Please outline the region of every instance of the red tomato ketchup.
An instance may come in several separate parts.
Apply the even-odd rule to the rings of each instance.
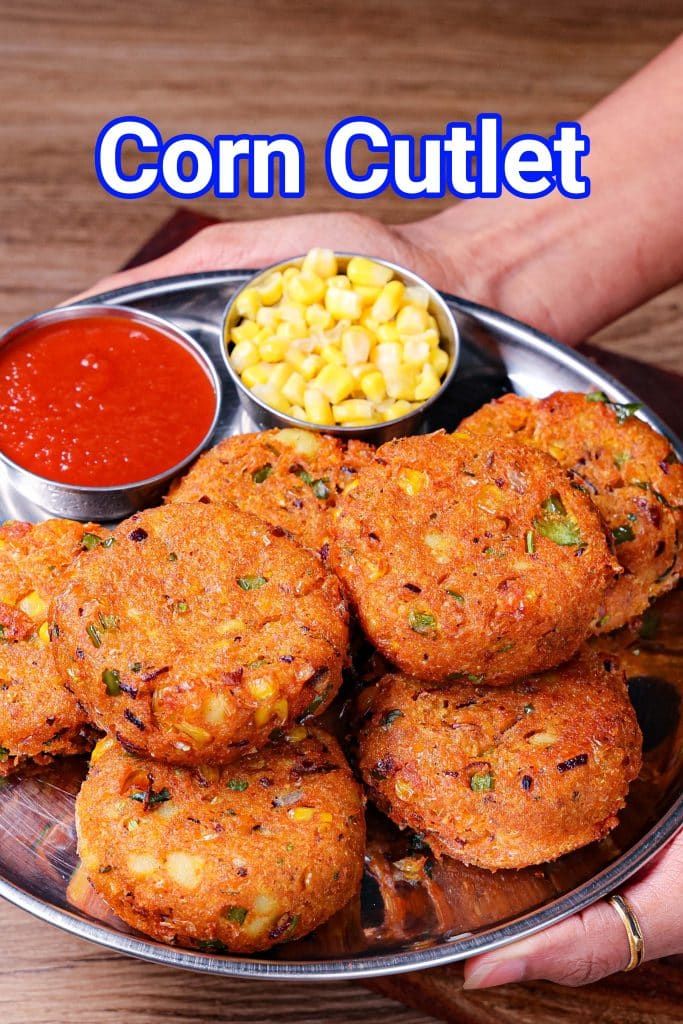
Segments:
[[[169,470],[191,454],[205,439],[215,415],[217,394],[209,376],[195,355],[169,335],[136,319],[97,314],[30,326],[0,348],[0,451],[19,466],[48,479],[74,485],[100,487],[118,486],[138,482]]]

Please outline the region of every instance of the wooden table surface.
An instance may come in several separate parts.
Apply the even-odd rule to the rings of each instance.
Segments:
[[[0,160],[0,327],[64,299],[121,264],[173,209],[177,202],[159,193],[135,202],[116,201],[102,191],[92,169],[92,148],[99,128],[113,116],[134,112],[154,120],[165,136],[187,130],[209,137],[220,132],[290,132],[302,139],[308,156],[308,191],[304,200],[199,200],[192,209],[231,219],[351,207],[328,184],[323,173],[323,140],[336,121],[350,113],[366,113],[386,121],[393,130],[417,134],[441,130],[450,119],[472,120],[479,111],[501,111],[508,132],[549,131],[557,120],[575,118],[663,48],[683,27],[681,0],[590,0],[477,3],[473,0],[323,3],[214,0],[98,3],[3,0],[0,6],[0,85],[2,154]],[[0,907],[0,1020],[5,1024],[59,1024],[79,1018],[93,1024],[124,1020],[129,1024],[206,1021],[358,1021],[381,1015],[384,1021],[406,1024],[433,1020],[352,983],[310,985],[218,980],[134,962],[67,936],[4,903]],[[683,367],[683,288],[679,286],[601,333],[599,344],[674,369]],[[406,202],[387,195],[363,203],[363,211],[396,222],[436,211],[441,202]],[[504,1018],[536,1023],[554,1018],[540,1007],[532,1016],[520,1009]]]

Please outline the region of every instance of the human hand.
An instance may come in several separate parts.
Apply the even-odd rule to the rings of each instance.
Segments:
[[[429,222],[391,227],[361,214],[340,212],[336,213],[309,214],[266,220],[220,223],[206,228],[173,251],[149,263],[102,279],[78,298],[160,277],[227,268],[257,268],[304,253],[314,247],[324,247],[388,259],[412,270],[444,290],[456,290],[464,277],[458,271],[454,257],[438,250],[438,241],[425,229]]]
[[[492,952],[472,958],[465,965],[465,989],[477,989],[518,982],[543,979],[571,986],[579,986],[597,981],[626,967],[630,954],[625,927],[614,908],[603,900],[562,922],[532,936]],[[621,890],[637,916],[644,938],[644,955],[647,960],[683,953],[683,922],[675,896],[680,890],[683,877],[683,831],[680,831],[667,847]]]

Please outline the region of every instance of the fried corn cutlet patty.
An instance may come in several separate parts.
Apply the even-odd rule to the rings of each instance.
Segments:
[[[116,735],[129,750],[179,764],[228,763],[246,750],[261,747],[275,727],[326,708],[339,687],[348,644],[347,611],[338,581],[310,553],[282,535],[282,531],[228,505],[176,504],[139,513],[115,528],[112,547],[97,547],[79,560],[64,591],[52,602],[50,617],[55,657],[71,688],[101,728]]]
[[[461,427],[481,435],[509,437],[550,453],[572,477],[575,487],[585,489],[597,506],[614,540],[617,557],[624,571],[606,595],[597,612],[594,624],[596,634],[613,631],[644,611],[650,601],[674,587],[679,580],[683,563],[683,469],[667,440],[634,414],[633,407],[611,404],[600,391],[589,395],[559,391],[539,401],[510,394],[485,406],[463,423]]]
[[[362,875],[365,834],[362,794],[335,740],[322,731],[297,726],[276,743],[227,767],[177,768],[129,756],[109,737],[94,750],[90,772],[77,798],[76,811],[80,855],[93,887],[126,923],[162,941],[218,952],[253,952],[306,935],[344,906],[357,892]]]
[[[81,753],[91,745],[92,735],[84,712],[64,686],[49,649],[47,615],[49,600],[61,587],[73,559],[84,550],[84,544],[98,543],[108,535],[99,528],[66,520],[49,520],[38,525],[12,521],[0,526],[0,775],[8,774],[29,759],[44,763],[59,755]]]
[[[501,690],[450,683],[429,687],[404,675],[389,675],[361,694],[360,767],[372,798],[396,823],[424,834],[435,853],[488,869],[518,868],[551,860],[604,836],[615,826],[631,782],[640,771],[642,738],[617,660],[584,649],[570,664]]]
[[[329,539],[330,513],[338,494],[355,474],[359,466],[368,461],[374,450],[357,440],[343,444],[334,438],[299,429],[283,429],[229,437],[203,455],[185,477],[175,483],[166,501],[232,502],[239,508],[282,528],[306,547],[320,553]]]
[[[504,440],[490,445],[474,435],[437,433],[426,437],[407,437],[380,446],[374,461],[360,470],[337,504],[331,560],[353,600],[365,633],[391,662],[418,678],[439,681],[447,675],[468,682],[501,685],[553,666],[571,657],[587,634],[606,587],[619,567],[609,550],[599,515],[586,495],[573,489],[567,476],[548,455]]]

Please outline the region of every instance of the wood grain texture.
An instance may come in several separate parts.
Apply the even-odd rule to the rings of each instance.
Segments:
[[[340,4],[238,0],[168,0],[146,4],[125,0],[109,5],[78,0],[56,6],[46,0],[2,0],[0,7],[0,101],[2,105],[2,158],[0,162],[0,327],[65,298],[119,266],[178,204],[160,193],[137,202],[114,201],[101,190],[92,168],[92,149],[98,130],[112,116],[136,112],[154,120],[166,136],[189,130],[208,136],[221,132],[291,132],[302,139],[308,156],[308,186],[305,200],[202,200],[192,204],[195,211],[232,219],[352,207],[331,189],[323,173],[323,140],[336,121],[354,111],[384,119],[394,131],[418,134],[440,130],[449,119],[472,120],[479,111],[499,110],[509,133],[549,130],[556,120],[577,117],[664,47],[683,27],[680,0],[600,0],[507,2],[383,0]],[[680,969],[662,964],[578,993],[547,985],[517,986],[477,996],[459,992],[459,967],[379,981],[375,993],[349,983],[308,985],[222,980],[134,962],[65,935],[2,902],[0,906],[0,1018],[4,1024],[63,1024],[80,1018],[92,1024],[303,1021],[353,1022],[380,1017],[389,1024],[421,1024],[434,1017],[480,1024],[491,1022],[669,1024],[682,997]],[[600,333],[599,344],[673,369],[683,367],[683,288],[678,287]],[[407,203],[387,195],[363,203],[363,210],[387,221],[402,221],[437,211],[440,202]],[[378,991],[420,1007],[407,1010]]]
[[[0,1018],[4,1024],[124,1024],[238,1024],[294,1024],[323,1021],[350,1024],[376,1018],[395,1024],[421,1024],[430,1018],[393,1002],[383,996],[345,982],[315,984],[221,979],[131,960],[60,932],[2,901],[0,905]]]

